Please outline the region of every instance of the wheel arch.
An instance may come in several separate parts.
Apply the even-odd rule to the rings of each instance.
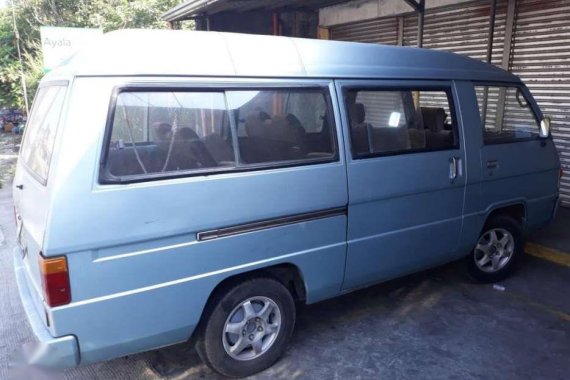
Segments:
[[[291,294],[295,302],[305,303],[307,291],[306,285],[302,271],[297,265],[290,263],[282,263],[235,274],[221,280],[211,291],[203,309],[199,322],[190,339],[193,340],[204,328],[208,318],[217,302],[228,289],[244,281],[254,278],[267,277],[277,280],[287,288]]]
[[[522,200],[505,204],[495,205],[487,210],[487,214],[481,227],[481,232],[482,232],[489,220],[498,215],[505,215],[513,218],[520,222],[524,230],[526,224],[527,216],[527,209],[526,202]]]

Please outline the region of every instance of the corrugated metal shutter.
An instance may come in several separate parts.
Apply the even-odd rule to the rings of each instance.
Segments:
[[[561,183],[561,197],[564,205],[570,206],[570,0],[517,0],[514,33],[510,55],[509,70],[521,77],[531,90],[544,113],[552,117],[553,133],[565,173]],[[424,29],[424,47],[453,52],[482,60],[486,60],[486,55],[490,10],[489,0],[484,0],[471,3],[448,6],[426,11]],[[331,38],[339,40],[392,44],[397,44],[398,36],[398,17],[391,17],[336,26],[331,29]],[[498,0],[492,56],[492,63],[501,66],[506,25],[507,0]],[[409,46],[417,46],[417,14],[411,13],[404,16],[403,44]],[[491,91],[489,95],[487,120],[495,120],[498,91]],[[482,91],[477,97],[482,100]]]
[[[398,42],[398,20],[394,17],[389,17],[341,25],[331,28],[331,39],[336,40],[396,45]],[[365,115],[366,122],[376,125],[380,125],[384,122],[383,117],[385,113],[394,109],[394,102],[384,97],[377,96],[372,93],[364,93],[359,93],[357,101],[366,105],[366,111]]]
[[[336,26],[331,29],[331,39],[336,40],[375,43],[396,45],[398,42],[398,23],[397,18],[393,17],[384,18],[359,22]]]
[[[561,198],[566,206],[570,206],[570,0],[518,0],[517,4],[514,36],[510,67],[511,71],[521,77],[531,90],[544,113],[552,117],[553,134],[555,142],[559,152],[565,174],[561,183]]]
[[[480,60],[486,61],[488,42],[488,33],[491,8],[490,1],[483,1],[440,8],[426,12],[424,23],[424,47],[446,51],[464,55]],[[507,4],[506,0],[499,0],[497,4],[492,55],[492,63],[501,66],[506,26],[506,18]],[[417,15],[413,14],[405,17],[404,22],[404,45],[417,46]],[[486,116],[488,124],[496,119],[499,91],[489,91]],[[477,94],[480,109],[482,109],[484,94],[481,90]]]
[[[466,55],[470,57],[482,60],[486,58],[490,9],[489,0],[468,5],[450,6],[427,11],[424,20],[424,33],[423,44],[425,48],[436,49]],[[492,63],[500,65],[502,58],[506,21],[506,1],[499,0],[497,6],[494,39],[494,46],[492,54]],[[417,46],[417,15],[411,14],[404,17],[404,45],[411,46]]]

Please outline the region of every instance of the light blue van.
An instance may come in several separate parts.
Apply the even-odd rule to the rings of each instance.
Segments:
[[[42,79],[26,130],[13,186],[19,246],[14,255],[20,295],[40,346],[31,360],[38,365],[65,367],[82,365],[182,342],[192,341],[206,364],[223,375],[237,377],[252,374],[270,366],[284,353],[294,327],[296,305],[320,301],[383,281],[463,258],[473,279],[497,282],[511,272],[523,253],[523,233],[551,222],[558,205],[560,162],[545,118],[525,85],[517,77],[491,65],[454,54],[412,48],[248,35],[177,31],[122,31],[106,34],[99,43]]]

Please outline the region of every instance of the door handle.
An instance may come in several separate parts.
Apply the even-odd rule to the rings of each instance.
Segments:
[[[451,157],[449,160],[449,177],[451,182],[453,183],[457,177],[458,176],[459,168],[458,169],[459,158],[457,157]]]
[[[496,169],[498,166],[498,160],[488,160],[486,163],[486,167],[489,169]]]

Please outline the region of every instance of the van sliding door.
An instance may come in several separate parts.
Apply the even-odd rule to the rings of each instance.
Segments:
[[[460,119],[456,114],[452,82],[413,81],[337,81],[337,91],[342,98],[345,141],[347,154],[349,198],[347,263],[343,288],[348,289],[396,277],[450,260],[457,252],[463,217],[464,193],[466,178],[464,171],[465,153],[462,145]]]

